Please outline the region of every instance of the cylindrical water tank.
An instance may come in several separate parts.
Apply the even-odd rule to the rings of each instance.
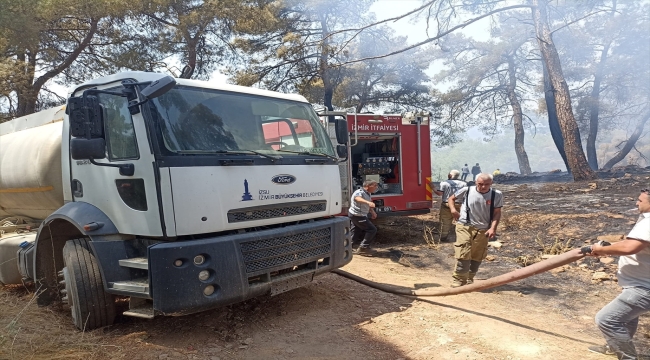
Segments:
[[[43,219],[63,205],[63,192],[61,160],[62,121],[53,122],[51,116],[49,120],[44,119],[44,125],[37,126],[14,132],[4,133],[0,138],[0,218],[8,216],[24,216],[36,219]]]

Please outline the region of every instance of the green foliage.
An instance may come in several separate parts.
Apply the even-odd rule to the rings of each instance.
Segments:
[[[378,55],[388,49],[398,49],[406,39],[393,36],[393,31],[386,27],[376,27],[360,33],[352,29],[362,27],[374,20],[368,9],[374,0],[338,0],[332,1],[318,0],[300,1],[292,0],[284,2],[284,7],[278,10],[279,17],[278,21],[268,21],[267,32],[252,31],[244,26],[238,27],[239,36],[232,44],[246,55],[241,63],[228,69],[236,84],[247,85],[257,85],[274,90],[298,92],[314,103],[327,103],[329,96],[333,105],[340,108],[354,107],[358,111],[390,106],[394,109],[430,109],[428,89],[424,84],[428,79],[424,71],[430,63],[419,49],[393,57],[349,65],[339,65],[352,58]]]
[[[51,1],[43,0],[0,0],[0,53],[2,57],[0,61],[0,112],[10,115],[22,115],[30,113],[45,105],[57,101],[46,92],[41,94],[41,90],[48,81],[57,78],[61,83],[77,82],[120,69],[120,65],[113,62],[109,48],[114,47],[112,56],[118,52],[120,46],[128,45],[131,38],[128,32],[119,27],[122,18],[126,16],[134,3],[124,0],[100,0],[89,2],[81,2],[74,0]]]
[[[334,103],[338,106],[344,108],[355,108],[358,113],[364,110],[376,110],[382,107],[390,107],[390,111],[397,112],[416,110],[432,110],[433,104],[426,82],[430,80],[424,71],[430,66],[430,60],[425,51],[419,49],[415,49],[389,57],[370,60],[345,66],[342,71],[342,76],[334,94]],[[360,58],[376,56],[386,51],[390,51],[399,48],[407,39],[403,37],[395,37],[392,30],[387,27],[380,27],[368,33],[362,33],[355,42],[351,43],[346,53],[348,58]]]

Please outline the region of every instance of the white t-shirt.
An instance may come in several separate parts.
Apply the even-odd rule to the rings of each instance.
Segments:
[[[355,216],[367,216],[370,209],[370,205],[366,203],[362,203],[355,200],[356,197],[361,197],[367,201],[371,201],[371,196],[365,189],[361,188],[355,191],[352,195],[351,200],[351,205],[349,209],[349,213]]]
[[[466,182],[459,180],[447,180],[440,183],[440,191],[444,192],[441,199],[443,203],[446,203],[450,196],[456,193],[460,189],[466,186]],[[457,198],[455,203],[460,203],[462,200],[462,198]]]
[[[486,230],[491,227],[490,218],[490,212],[492,192],[495,192],[494,204],[494,208],[501,208],[503,205],[503,194],[498,190],[492,188],[491,190],[484,194],[478,192],[475,186],[461,188],[454,194],[457,198],[465,198],[462,196],[468,196],[467,201],[463,200],[461,208],[459,212],[460,216],[458,222],[465,225],[469,225],[473,226],[478,229]],[[469,204],[469,210],[470,220],[468,224],[467,217],[467,203]],[[469,191],[469,195],[465,194]]]
[[[647,247],[637,254],[620,256],[618,266],[618,284],[624,288],[633,287],[641,287],[650,290],[650,247]],[[627,236],[627,238],[650,242],[650,213],[643,213],[633,228]]]

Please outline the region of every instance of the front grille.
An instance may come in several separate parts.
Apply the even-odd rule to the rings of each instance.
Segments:
[[[291,263],[299,260],[322,256],[329,253],[331,249],[331,232],[330,228],[320,229],[293,235],[246,242],[241,243],[240,247],[246,267],[246,273],[252,273],[261,270],[273,268],[282,265]]]
[[[268,219],[273,218],[291,216],[319,212],[326,211],[327,202],[324,200],[319,201],[301,202],[296,202],[288,204],[283,204],[271,205],[230,210],[227,215],[229,223]]]

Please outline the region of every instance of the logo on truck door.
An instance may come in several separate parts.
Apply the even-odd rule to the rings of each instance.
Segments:
[[[284,174],[280,174],[272,177],[271,180],[273,183],[281,185],[286,185],[294,183],[296,181],[296,177],[292,175]]]
[[[248,201],[253,200],[253,198],[249,191],[247,179],[245,179],[244,182],[244,192],[242,196],[242,201]]]

